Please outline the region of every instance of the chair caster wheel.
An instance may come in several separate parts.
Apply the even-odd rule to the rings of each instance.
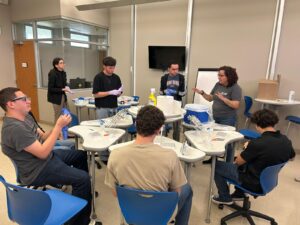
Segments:
[[[221,225],[227,225],[227,223],[223,221],[221,221]]]
[[[279,224],[275,221],[271,221],[271,225],[277,225]]]
[[[223,210],[224,206],[223,204],[219,204],[218,207],[219,209]]]

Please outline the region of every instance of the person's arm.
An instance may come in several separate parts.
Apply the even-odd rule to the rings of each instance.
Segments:
[[[98,92],[93,94],[94,98],[102,98],[108,96],[109,96],[109,92]]]
[[[210,102],[213,101],[213,96],[204,92],[203,90],[200,90],[196,88],[192,88],[193,91],[203,96],[203,98]]]
[[[173,189],[169,190],[172,192],[177,192],[179,195],[181,192],[181,188],[175,188],[177,189]]]
[[[184,76],[180,74],[179,77],[179,79],[180,83],[179,81],[178,95],[182,97],[186,95],[185,86],[185,81]]]
[[[219,92],[215,94],[219,99],[223,101],[226,105],[234,109],[238,109],[240,105],[240,101],[235,100],[231,100],[225,97],[220,93]]]
[[[55,125],[51,133],[48,138],[47,138],[43,144],[36,140],[35,142],[28,146],[24,148],[24,150],[41,159],[46,159],[52,150],[55,143],[60,133],[62,128],[67,125],[71,122],[71,116],[69,115],[64,115],[60,116]]]
[[[166,88],[166,83],[164,78],[165,76],[164,74],[161,78],[160,85],[160,93],[161,95],[165,95],[165,92],[164,92]]]

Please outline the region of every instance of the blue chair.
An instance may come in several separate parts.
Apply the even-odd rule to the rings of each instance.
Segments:
[[[261,137],[261,134],[253,130],[247,129],[243,129],[239,130],[239,134],[240,132],[244,137],[246,139],[250,140],[255,139]]]
[[[245,125],[245,127],[248,127],[249,126],[248,122],[252,115],[252,113],[250,113],[250,110],[252,106],[253,102],[252,98],[249,96],[244,96],[245,107],[244,114],[246,118]]]
[[[133,100],[136,102],[138,102],[140,98],[139,96],[132,96]]]
[[[71,195],[56,190],[52,190],[42,191],[30,189],[18,186],[7,183],[4,178],[0,174],[0,180],[6,188],[7,200],[8,215],[11,220],[21,225],[56,225],[63,224],[77,214],[80,210],[84,208],[87,203],[87,201]]]
[[[139,190],[127,187],[117,186],[117,194],[120,207],[123,215],[125,219],[128,224],[141,225],[166,225],[170,219],[177,205],[179,196],[177,192],[163,192],[149,191]]]
[[[278,182],[278,175],[280,171],[282,168],[286,163],[283,163],[279,164],[267,167],[261,172],[260,179],[260,183],[262,188],[262,192],[260,193],[253,192],[243,187],[239,184],[233,181],[227,179],[228,183],[229,183],[242,190],[247,194],[251,195],[255,198],[259,196],[264,196],[271,191],[277,186]],[[221,219],[221,225],[226,225],[226,221],[227,221],[233,218],[240,216],[246,217],[249,222],[251,225],[255,225],[255,224],[251,216],[253,216],[267,220],[271,222],[271,225],[277,225],[277,223],[274,218],[268,216],[264,214],[254,211],[250,210],[250,205],[249,196],[248,196],[244,198],[243,205],[242,207],[236,204],[228,205],[230,207],[238,211],[236,211],[226,216]]]
[[[78,125],[79,125],[79,121],[77,116],[75,114],[71,113],[70,112],[72,120],[68,127],[72,127]]]
[[[286,135],[288,135],[288,133],[291,123],[298,124],[300,124],[300,117],[294,116],[288,116],[285,118],[288,122],[289,120],[288,125],[286,131]]]

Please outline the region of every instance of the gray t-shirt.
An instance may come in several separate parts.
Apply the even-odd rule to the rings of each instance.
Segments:
[[[228,87],[222,86],[222,85],[218,83],[220,82],[216,83],[210,94],[213,95],[213,107],[212,105],[213,111],[213,116],[216,117],[226,117],[235,116],[237,110],[232,108],[227,105],[215,95],[215,94],[219,92],[220,93],[225,97],[230,100],[240,101],[242,96],[242,91],[239,85],[237,84],[232,85],[234,86]]]
[[[37,157],[26,151],[23,149],[34,143],[37,139],[37,133],[26,121],[21,121],[17,119],[9,117],[4,117],[3,120],[2,132],[1,133],[2,142],[1,144],[3,153],[13,160],[17,167],[19,177],[22,184],[29,185],[35,180],[52,156],[52,152],[45,160],[37,158]]]

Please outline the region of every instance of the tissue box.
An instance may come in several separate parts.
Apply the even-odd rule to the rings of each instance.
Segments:
[[[263,80],[259,81],[258,89],[257,98],[262,99],[274,100],[278,98],[279,82],[280,81],[274,80]]]

